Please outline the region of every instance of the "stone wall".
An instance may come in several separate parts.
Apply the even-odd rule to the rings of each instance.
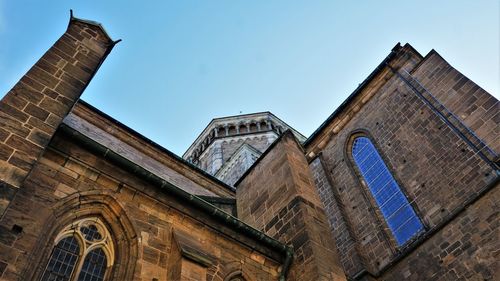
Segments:
[[[411,74],[441,103],[445,106],[493,150],[498,153],[500,150],[500,143],[497,138],[500,134],[500,106],[498,100],[454,68],[447,62],[435,51],[431,51],[424,60]]]
[[[496,280],[500,271],[500,261],[498,257],[499,242],[498,241],[500,225],[499,214],[500,190],[498,186],[492,189],[478,200],[469,206],[449,223],[432,236],[403,260],[390,268],[378,279],[392,281],[405,280]]]
[[[0,102],[0,183],[2,187],[0,191],[0,216],[14,195],[17,188],[19,188],[50,140],[52,136],[66,114],[70,111],[114,44],[98,25],[92,24],[72,18],[66,31],[61,37],[6,95]]]
[[[228,186],[190,166],[181,159],[94,109],[81,103],[74,107],[80,95],[114,44],[98,23],[72,18],[67,31],[27,73],[1,101],[0,116],[0,280],[40,280],[54,246],[62,231],[81,219],[88,218],[102,221],[111,235],[113,252],[109,257],[114,262],[107,270],[106,280],[163,280],[178,273],[181,280],[221,280],[239,274],[251,280],[277,280],[282,256],[243,232],[235,230],[179,196],[175,196],[139,173],[140,169],[151,170],[170,184],[178,185],[180,190],[213,197],[220,205],[234,206],[233,191]],[[118,162],[111,162],[105,157],[115,149],[121,158]],[[104,148],[105,152],[98,154],[89,148],[90,144]],[[133,171],[122,169],[125,163],[135,165]],[[75,138],[74,134],[84,134],[85,140]],[[75,114],[68,116],[72,108]]]
[[[341,268],[333,242],[330,236],[325,234],[329,232],[328,222],[315,189],[313,180],[307,165],[306,159],[300,146],[291,132],[287,131],[256,163],[244,178],[236,184],[237,188],[238,215],[240,219],[280,241],[293,246],[295,251],[293,264],[290,270],[289,280],[346,280]]]
[[[227,139],[222,141],[223,157],[223,162],[226,162],[243,143],[247,143],[259,151],[264,152],[269,146],[278,136],[273,132],[269,133],[256,135],[250,135],[239,137]]]
[[[2,269],[0,280],[38,280],[45,266],[58,231],[67,224],[80,218],[96,216],[104,220],[110,229],[116,247],[116,261],[111,270],[111,280],[166,280],[170,270],[169,265],[178,266],[186,278],[192,276],[187,268],[198,267],[204,274],[202,280],[221,280],[235,272],[242,272],[253,280],[277,280],[280,264],[277,256],[257,243],[235,232],[227,226],[216,222],[208,215],[171,196],[160,187],[152,185],[91,153],[73,141],[66,134],[58,133],[17,194],[0,222],[0,264]],[[196,259],[193,265],[193,251]],[[191,251],[190,255],[184,253]]]
[[[229,161],[235,161],[232,158],[245,144],[250,145],[262,154],[278,136],[274,131],[261,131],[257,132],[247,133],[240,135],[224,137],[220,136],[211,143],[199,157],[199,161],[196,165],[201,169],[211,175],[216,175],[216,177],[231,187],[249,166],[249,165],[240,166],[236,168],[239,171],[231,171],[233,175],[221,177],[218,173],[219,173],[221,169],[225,168]],[[244,160],[242,164],[246,164]]]
[[[226,163],[245,142],[261,152],[265,151],[269,146],[278,136],[273,132],[263,133],[248,134],[240,136],[232,136],[225,138],[221,137],[213,142],[200,157],[199,167],[211,174],[215,174],[224,163]]]
[[[219,150],[207,151],[201,167],[214,174],[213,163],[222,164],[245,142],[264,153],[237,184],[237,212],[240,219],[272,237],[294,247],[294,258],[288,280],[341,280],[350,279],[381,280],[492,280],[499,270],[497,253],[499,248],[498,187],[498,101],[453,68],[434,51],[423,58],[408,45],[402,47],[398,45],[362,86],[306,147],[307,157],[292,132],[288,131],[268,149],[276,132],[241,135],[223,140]],[[244,276],[249,281],[279,279],[284,257],[260,238],[251,237],[240,230],[244,223],[235,228],[213,218],[220,211],[226,219],[235,219],[219,210],[209,213],[193,204],[193,193],[234,214],[234,190],[190,165],[114,120],[77,100],[114,44],[98,23],[72,18],[66,32],[0,102],[0,280],[39,280],[60,232],[75,221],[85,218],[97,218],[103,221],[113,240],[114,261],[108,272],[109,280],[226,280],[230,277]],[[403,246],[398,246],[382,215],[354,163],[350,151],[353,138],[362,135],[370,138],[425,227],[425,231]],[[187,199],[164,188],[166,182],[192,195]],[[89,148],[91,142],[106,151],[100,154]],[[112,162],[107,157],[107,153],[117,153],[121,158]],[[165,181],[160,186],[147,177],[158,177]],[[74,136],[80,133],[89,138],[84,141]]]
[[[310,162],[310,166],[317,189],[324,206],[330,226],[333,230],[332,233],[338,253],[342,253],[339,258],[346,275],[351,277],[362,271],[365,267],[360,255],[360,249],[363,245],[355,240],[355,237],[352,232],[352,227],[349,223],[346,209],[340,200],[340,196],[337,189],[332,188],[331,181],[327,175],[321,160],[319,157]]]
[[[496,188],[497,170],[494,163],[479,155],[477,151],[451,122],[426,100],[410,85],[398,73],[409,73],[420,62],[414,59],[403,63],[403,58],[411,56],[402,52],[390,62],[394,70],[382,70],[359,95],[358,101],[365,98],[364,106],[359,107],[355,100],[344,110],[351,113],[341,129],[334,133],[318,152],[310,164],[319,193],[326,210],[338,250],[347,255],[340,258],[348,277],[366,278],[379,276],[382,280],[400,280],[408,278],[419,281],[418,271],[425,271],[425,276],[448,281],[442,274],[456,274],[463,279],[467,276],[481,276],[487,281],[492,272],[478,269],[492,265],[489,251],[493,245],[499,244],[488,239],[475,239],[474,251],[455,253],[452,257],[461,257],[453,264],[444,266],[442,261],[419,249],[428,249],[440,242],[445,249],[450,245],[467,245],[471,235],[462,231],[450,232],[457,227],[461,219],[455,218],[471,200],[476,200],[489,188]],[[399,185],[425,226],[425,232],[408,245],[398,246],[382,215],[354,163],[350,153],[350,145],[354,137],[360,135],[370,137]],[[494,218],[498,218],[498,213],[487,203],[482,210],[466,215],[473,225],[483,218],[490,218],[483,226],[486,237],[492,237],[488,231],[498,230],[498,226],[493,223]],[[447,92],[448,81],[433,92]],[[423,61],[419,67],[432,67],[431,63]],[[467,267],[460,263],[460,259],[469,260]],[[482,202],[491,202],[488,193]],[[437,256],[444,255],[442,250],[436,249]],[[483,255],[489,257],[484,260],[475,257]],[[456,249],[450,249],[443,251],[448,254]],[[400,270],[392,269],[395,262]],[[387,276],[382,272],[393,272]],[[483,129],[489,132],[495,129]],[[476,208],[482,208],[477,202]]]
[[[225,182],[232,186],[237,182],[240,178],[252,165],[260,156],[262,153],[251,146],[245,143],[243,143],[238,150],[233,155],[224,165],[218,172],[215,176]]]
[[[211,177],[207,177],[206,174],[190,165],[182,159],[166,149],[154,143],[131,129],[124,126],[116,126],[117,121],[103,114],[98,112],[89,105],[81,101],[76,104],[71,113],[64,120],[64,124],[84,134],[88,137],[113,150],[118,152],[129,160],[153,172],[168,181],[193,194],[200,195],[225,197],[234,198],[234,192],[232,188],[217,180]]]

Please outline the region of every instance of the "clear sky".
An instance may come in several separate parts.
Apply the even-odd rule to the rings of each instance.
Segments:
[[[232,0],[222,1],[170,1],[52,0],[48,1],[0,0],[0,96],[8,91],[66,29],[71,8],[77,17],[101,22],[114,39],[124,39],[114,49],[83,95],[83,99],[142,134],[176,153],[181,155],[212,118],[238,114],[269,110],[308,137],[388,54],[396,42],[411,43],[423,56],[433,48],[456,68],[498,98],[500,90],[499,26],[500,0],[435,0],[391,1],[387,0],[333,1],[275,1],[271,0],[255,1]]]

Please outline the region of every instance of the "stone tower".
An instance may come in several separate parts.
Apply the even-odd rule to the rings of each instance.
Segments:
[[[240,177],[270,145],[275,140],[286,130],[290,130],[300,142],[304,141],[305,137],[273,114],[269,112],[262,112],[258,113],[240,115],[218,118],[212,120],[183,155],[184,159],[224,182],[232,186]]]

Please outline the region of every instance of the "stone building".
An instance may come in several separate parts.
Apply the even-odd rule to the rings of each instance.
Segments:
[[[451,66],[435,50],[423,57],[409,45],[396,45],[389,54],[332,115],[307,139],[271,113],[267,112],[213,119],[181,158],[79,99],[82,93],[115,44],[99,23],[72,17],[67,30],[61,37],[3,98],[0,107],[0,280],[247,280],[499,280],[499,216],[499,105],[497,100]]]
[[[201,169],[228,184],[233,185],[243,174],[278,137],[287,130],[290,130],[301,143],[307,139],[301,134],[271,113],[269,112],[258,113],[218,118],[212,120],[183,155],[184,159]]]

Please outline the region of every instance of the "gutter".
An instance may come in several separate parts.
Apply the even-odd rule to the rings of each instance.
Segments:
[[[222,187],[233,193],[235,192],[235,188],[223,182],[215,177],[189,162],[157,143],[141,134],[133,129],[122,123],[113,117],[105,113],[101,110],[90,104],[83,99],[79,99],[77,103],[84,106],[100,115],[127,132],[157,149],[161,152],[166,154],[171,157],[182,165],[185,165],[212,181],[218,184]]]
[[[180,199],[190,202],[191,206],[203,211],[218,221],[223,223],[239,233],[256,240],[262,243],[266,246],[276,251],[284,256],[279,281],[285,281],[288,272],[293,259],[293,248],[284,244],[260,231],[243,222],[237,218],[225,212],[198,196],[189,193],[163,179],[106,147],[89,138],[65,124],[59,125],[59,131],[65,134],[73,140],[98,156],[109,161],[128,172],[154,185],[166,190],[170,194]]]

